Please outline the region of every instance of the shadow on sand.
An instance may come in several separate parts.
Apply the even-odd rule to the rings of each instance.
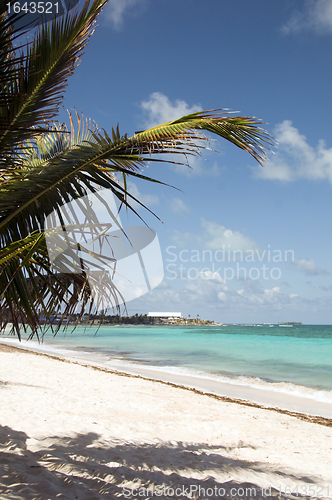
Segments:
[[[152,444],[122,443],[115,441],[103,442],[96,433],[80,434],[69,437],[53,437],[39,443],[39,451],[29,451],[28,435],[0,425],[0,498],[14,500],[37,500],[70,499],[88,500],[126,498],[163,499],[210,499],[230,498],[234,500],[243,499],[259,499],[271,497],[282,499],[299,498],[298,495],[280,495],[279,491],[273,488],[262,493],[261,485],[250,482],[240,482],[230,479],[225,482],[218,482],[215,477],[216,473],[227,472],[227,478],[237,477],[239,471],[246,471],[257,479],[271,473],[271,469],[266,464],[231,459],[225,455],[230,449],[203,444],[186,444],[181,442]],[[276,471],[272,474],[279,476],[282,483],[301,480],[310,485],[314,484],[310,478],[296,477],[281,471]],[[162,486],[152,494],[153,487]]]

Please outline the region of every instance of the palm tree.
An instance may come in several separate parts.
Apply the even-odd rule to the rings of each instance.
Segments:
[[[199,154],[202,144],[197,145],[197,139],[205,140],[204,132],[209,132],[224,138],[249,153],[260,163],[265,160],[265,148],[272,144],[272,138],[258,126],[261,122],[253,118],[231,116],[222,110],[195,113],[138,133],[131,137],[121,136],[118,128],[112,130],[110,135],[94,126],[86,118],[69,116],[68,126],[54,122],[68,78],[76,68],[80,56],[92,33],[95,20],[108,0],[86,0],[82,8],[41,26],[33,34],[33,41],[15,48],[13,42],[17,42],[18,32],[15,28],[15,14],[8,16],[3,3],[0,9],[0,300],[2,329],[12,322],[12,331],[20,337],[20,328],[28,329],[32,336],[40,331],[42,317],[50,325],[55,314],[62,318],[55,326],[59,329],[63,318],[78,312],[77,318],[96,307],[91,287],[101,285],[87,280],[89,257],[104,259],[103,255],[94,255],[82,245],[80,249],[87,259],[79,258],[71,249],[75,238],[65,236],[68,251],[61,253],[58,263],[51,263],[47,249],[44,221],[54,210],[58,212],[62,225],[75,224],[75,214],[67,213],[65,218],[59,208],[72,200],[87,200],[86,193],[97,193],[102,188],[110,189],[122,205],[132,208],[130,202],[135,199],[127,190],[126,177],[132,176],[156,182],[141,173],[147,161],[165,161],[152,155],[167,154]],[[88,206],[83,207],[88,215],[85,222],[87,230],[98,236],[100,229],[96,215]],[[107,285],[107,292],[116,307],[118,292],[112,285]]]

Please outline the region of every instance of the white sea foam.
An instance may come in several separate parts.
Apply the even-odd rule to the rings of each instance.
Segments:
[[[144,369],[154,371],[169,373],[177,375],[209,380],[220,383],[254,388],[266,391],[271,391],[313,400],[332,404],[332,391],[321,390],[287,382],[268,382],[258,377],[229,375],[223,375],[211,373],[207,373],[202,371],[181,367],[165,366],[158,366],[144,365]],[[126,361],[128,366],[137,365],[136,363]],[[112,361],[112,364],[117,364]],[[123,365],[122,359],[121,364]]]
[[[88,361],[119,370],[128,370],[130,373],[134,368],[137,374],[142,367],[146,371],[157,372],[193,378],[209,380],[219,383],[252,388],[264,391],[271,391],[296,397],[304,398],[319,402],[332,404],[332,391],[318,389],[288,382],[270,382],[258,377],[238,375],[231,375],[211,373],[184,367],[176,366],[157,366],[153,364],[138,363],[127,358],[116,356],[110,360],[109,353],[91,351],[87,348],[78,350],[72,347],[61,345],[55,346],[49,343],[38,343],[37,341],[21,342],[14,338],[3,338],[0,342],[24,349],[55,355]]]

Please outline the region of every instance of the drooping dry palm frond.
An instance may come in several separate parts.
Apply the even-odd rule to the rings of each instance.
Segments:
[[[261,164],[266,160],[266,149],[275,144],[273,138],[260,127],[263,122],[251,117],[231,116],[228,111],[221,109],[194,113],[136,134],[131,140],[142,148],[143,153],[151,147],[157,148],[161,147],[168,152],[197,152],[197,141],[206,138],[201,132],[208,132],[214,134],[223,138],[234,144],[241,149],[247,151]]]

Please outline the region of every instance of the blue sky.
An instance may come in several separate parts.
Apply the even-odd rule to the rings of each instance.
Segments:
[[[313,324],[332,323],[331,195],[332,185],[332,140],[331,127],[332,105],[332,3],[328,0],[302,1],[259,0],[209,1],[141,0],[111,0],[98,19],[98,26],[86,49],[79,67],[69,81],[64,104],[66,108],[81,111],[106,130],[119,123],[121,133],[133,134],[137,130],[181,116],[189,112],[217,108],[229,108],[244,116],[255,116],[267,122],[263,127],[277,138],[278,146],[264,167],[259,166],[250,156],[224,141],[212,141],[209,146],[218,152],[208,151],[190,161],[192,168],[163,164],[150,164],[145,173],[179,189],[142,182],[130,183],[131,192],[156,213],[163,223],[140,210],[147,223],[157,231],[164,261],[165,279],[156,289],[126,304],[129,314],[157,311],[179,311],[183,314],[232,323],[294,321]],[[122,214],[122,224],[138,224],[132,217]]]

